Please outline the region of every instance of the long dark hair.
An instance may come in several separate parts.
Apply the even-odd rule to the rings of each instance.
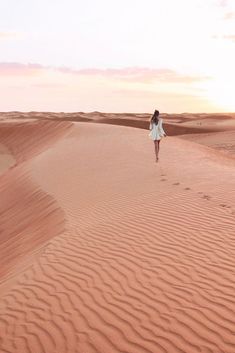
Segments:
[[[153,123],[158,124],[159,120],[159,118],[158,118],[160,113],[159,112],[158,110],[155,110],[154,113],[151,118],[150,122]]]

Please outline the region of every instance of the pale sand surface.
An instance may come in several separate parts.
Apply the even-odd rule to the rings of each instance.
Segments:
[[[208,147],[174,137],[168,137],[162,141],[159,164],[154,163],[153,144],[148,138],[148,131],[126,127],[85,123],[33,122],[15,126],[14,131],[10,125],[0,139],[15,155],[17,165],[0,176],[0,184],[2,199],[0,212],[3,217],[0,248],[2,277],[0,304],[0,352],[53,353],[75,352],[80,353],[109,353],[113,352],[138,353],[178,352],[235,353],[235,308],[234,285],[235,251],[234,240],[235,218],[235,161]]]
[[[41,123],[15,124],[8,124],[0,125],[0,139],[4,144],[4,150],[10,151],[15,158],[14,165],[0,176],[0,193],[1,197],[0,208],[1,221],[0,230],[0,278],[3,279],[10,276],[14,278],[14,271],[22,272],[23,263],[27,266],[35,255],[50,238],[58,234],[58,230],[63,231],[63,212],[51,196],[41,189],[39,185],[35,184],[30,176],[27,163],[29,159],[46,149],[47,150],[55,140],[61,137],[69,128],[68,123],[40,122]]]
[[[235,158],[235,128],[234,130],[228,131],[217,132],[198,134],[190,134],[181,136],[181,138],[205,145],[217,150],[217,151],[222,152],[233,158]]]
[[[0,143],[0,175],[5,171],[15,164],[15,160],[13,156],[8,149],[7,147]]]

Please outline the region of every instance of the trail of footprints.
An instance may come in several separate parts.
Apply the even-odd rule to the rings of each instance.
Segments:
[[[147,194],[140,197],[138,202],[124,197],[120,207],[109,207],[104,204],[98,207],[93,215],[95,222],[93,226],[78,226],[75,221],[78,217],[77,208],[71,216],[69,229],[62,235],[54,239],[39,260],[19,281],[17,287],[4,299],[5,315],[0,318],[0,325],[3,335],[1,352],[16,353],[18,348],[25,353],[156,353],[222,352],[218,347],[222,341],[227,353],[233,353],[235,345],[231,328],[234,323],[230,313],[233,309],[232,265],[227,262],[227,251],[233,252],[232,244],[229,248],[223,246],[222,234],[215,228],[210,232],[210,227],[204,214],[196,211],[193,217],[185,219],[185,227],[181,227],[178,213],[168,214],[168,201],[162,198],[160,218],[164,220],[166,215],[174,221],[169,226],[168,232],[164,232],[164,223],[158,224],[162,232],[152,232],[152,221],[155,217],[155,209],[158,204],[152,196]],[[179,207],[182,212],[190,215],[192,205],[182,203]],[[207,256],[214,253],[214,261],[221,259],[220,266],[215,267]],[[209,236],[206,240],[195,228],[202,221],[202,231]],[[104,210],[108,209],[112,217],[108,221]],[[128,210],[126,219],[122,220],[124,215],[122,208]],[[167,181],[167,175],[163,173],[159,176]],[[220,282],[224,269],[224,265],[228,269]],[[141,205],[146,202],[147,210],[143,210]],[[195,240],[188,235],[197,233]],[[142,223],[142,217],[150,221]],[[172,183],[177,186],[181,187],[181,183]],[[210,291],[214,291],[215,295],[211,296]],[[215,306],[215,300],[221,305]],[[223,287],[227,289],[224,295]]]
[[[231,206],[224,203],[220,203],[219,205],[221,208],[230,210],[232,214],[235,214],[235,210],[233,210]],[[202,199],[209,200],[207,201],[213,200],[211,196],[203,193],[203,192],[200,191],[196,194],[202,195]],[[167,175],[163,173],[160,174],[161,178],[160,181],[163,182],[169,180],[166,177]],[[175,182],[171,185],[177,186],[181,185],[180,182]],[[184,190],[188,191],[191,190],[193,190],[189,187],[185,187]]]

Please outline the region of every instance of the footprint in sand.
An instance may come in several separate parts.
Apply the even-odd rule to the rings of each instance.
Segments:
[[[162,177],[161,181],[167,181],[167,179],[163,178]]]
[[[201,198],[208,200],[210,200],[212,198],[208,195],[203,195],[203,197]]]
[[[191,190],[191,188],[187,187],[185,188],[183,189],[185,190]]]
[[[180,183],[178,182],[174,183],[171,185],[180,185]]]
[[[218,206],[220,206],[224,208],[230,208],[232,207],[225,204],[221,204]]]

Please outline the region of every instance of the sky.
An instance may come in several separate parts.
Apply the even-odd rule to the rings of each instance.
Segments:
[[[85,111],[149,113],[156,109],[166,113],[201,112],[235,112],[235,0],[64,0],[0,0],[0,111],[43,111],[66,112]]]

